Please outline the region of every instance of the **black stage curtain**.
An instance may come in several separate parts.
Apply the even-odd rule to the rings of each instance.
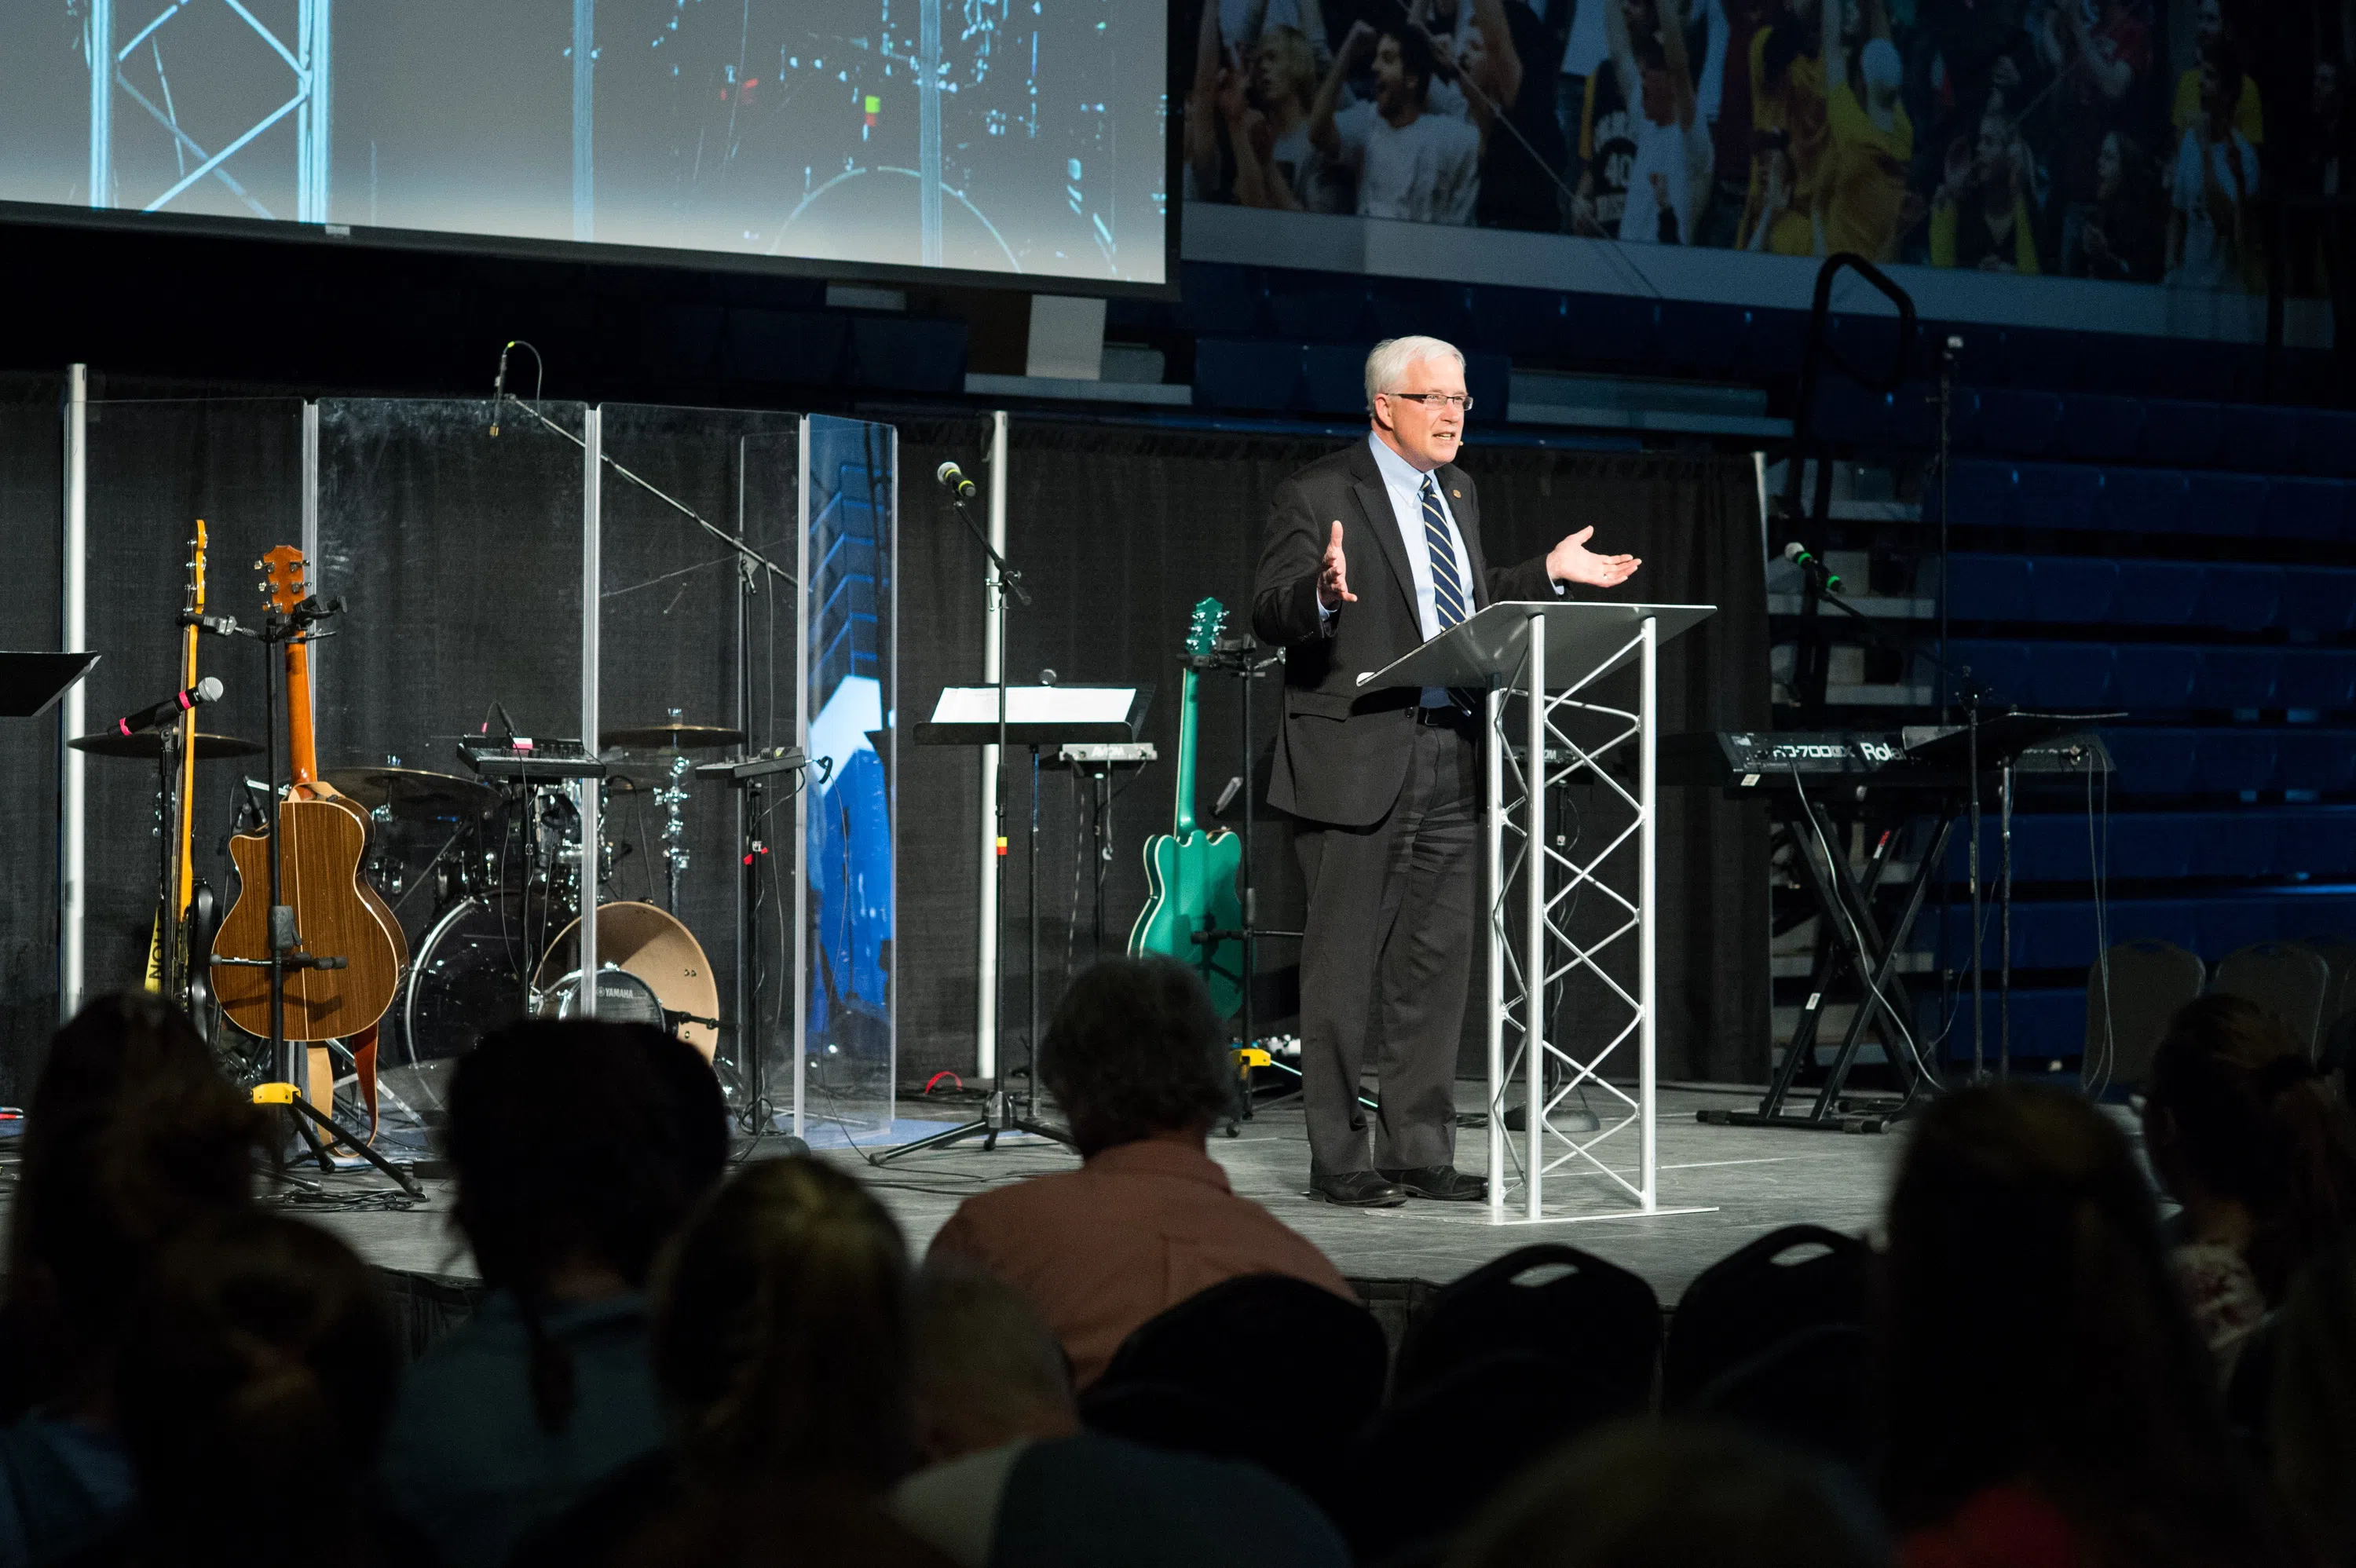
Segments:
[[[0,719],[0,1102],[21,1105],[28,1096],[57,1010],[56,835],[58,720],[53,713],[35,720]],[[59,380],[48,378],[0,381],[0,539],[15,591],[0,595],[0,649],[33,651],[59,647],[62,451]]]
[[[1151,684],[1158,689],[1145,734],[1162,754],[1119,795],[1102,917],[1105,951],[1119,952],[1146,895],[1140,846],[1171,817],[1180,653],[1192,604],[1209,594],[1244,616],[1269,496],[1287,473],[1334,448],[1332,439],[1160,432],[1018,421],[1010,438],[1010,553],[1036,603],[1010,612],[1009,678]],[[1748,458],[1617,455],[1474,447],[1464,464],[1481,484],[1487,550],[1500,563],[1537,553],[1578,525],[1598,524],[1598,546],[1644,556],[1638,588],[1655,601],[1716,603],[1720,613],[1664,653],[1661,685],[1663,731],[1764,728],[1768,718],[1767,634],[1755,471]],[[1659,877],[1660,1068],[1665,1076],[1758,1083],[1768,1072],[1766,823],[1760,810],[1697,791],[1663,791]],[[899,931],[902,1083],[913,1085],[936,1069],[971,1071],[974,1049],[979,753],[904,749]],[[980,552],[926,480],[944,458],[980,475],[980,433],[962,421],[902,426],[902,709],[921,720],[942,686],[980,681],[983,613]],[[1041,774],[1039,995],[1043,1014],[1096,951],[1087,814],[1078,781],[1051,770]],[[1018,770],[1010,807],[1006,1026],[1001,1061],[1017,1063],[1026,1020],[1027,774]],[[1197,810],[1204,816],[1242,766],[1240,681],[1204,677]],[[1285,826],[1263,813],[1254,849],[1263,926],[1297,929],[1302,895]],[[1255,695],[1257,789],[1262,788],[1280,698],[1271,678]],[[1263,1028],[1290,1028],[1289,973],[1263,985]],[[1575,987],[1561,1019],[1580,1043],[1607,1023]],[[1468,1016],[1464,1072],[1480,1071],[1482,1013]],[[1633,944],[1622,944],[1611,966],[1633,987]],[[1269,942],[1263,965],[1290,965],[1290,944]],[[1240,795],[1219,821],[1241,828]],[[1610,812],[1590,804],[1593,835]]]

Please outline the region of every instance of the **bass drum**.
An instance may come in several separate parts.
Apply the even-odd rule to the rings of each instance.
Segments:
[[[444,1112],[450,1077],[458,1062],[486,1034],[527,1015],[525,986],[534,954],[529,948],[519,900],[496,894],[464,898],[443,913],[420,942],[404,987],[391,1013],[396,1026],[387,1029],[380,1053],[379,1080],[418,1113],[436,1116]]]
[[[668,1029],[711,1061],[716,1052],[718,1002],[716,985],[706,954],[683,923],[652,904],[632,901],[598,905],[599,1015],[644,1019],[646,994],[661,1011],[662,1017],[648,1019]],[[576,1010],[580,976],[578,920],[563,929],[541,960],[532,981],[544,1016],[572,1016]],[[616,970],[631,979],[616,979]]]

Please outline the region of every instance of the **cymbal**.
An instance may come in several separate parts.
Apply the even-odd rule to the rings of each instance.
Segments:
[[[601,732],[600,746],[665,750],[709,749],[736,744],[744,740],[742,730],[712,725],[676,723],[619,728]]]
[[[486,815],[498,804],[498,791],[477,781],[435,771],[395,766],[378,766],[326,770],[321,775],[324,781],[359,805],[371,810],[382,805],[393,816],[412,820],[462,821]]]
[[[159,732],[145,731],[126,736],[113,731],[78,737],[67,742],[74,749],[97,756],[154,760],[160,755],[162,743]],[[264,748],[259,743],[230,735],[198,731],[194,740],[197,759],[200,761],[261,754]]]

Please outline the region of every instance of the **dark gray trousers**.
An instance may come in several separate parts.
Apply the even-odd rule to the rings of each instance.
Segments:
[[[1308,893],[1301,969],[1303,1094],[1314,1178],[1368,1168],[1395,1169],[1452,1164],[1455,1125],[1453,1086],[1475,929],[1481,799],[1478,752],[1468,730],[1417,725],[1408,775],[1388,816],[1369,828],[1302,823],[1295,839]],[[1356,1099],[1365,1059],[1368,1029],[1379,1016],[1378,1099],[1372,1157]]]

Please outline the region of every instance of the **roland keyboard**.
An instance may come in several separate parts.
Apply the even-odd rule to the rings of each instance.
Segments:
[[[1959,788],[1967,781],[1969,739],[1964,726],[1918,726],[1882,731],[1695,732],[1663,736],[1658,743],[1658,778],[1664,784],[1743,790],[1848,785],[1944,790]],[[1979,727],[1978,746],[1982,773],[1994,775],[2010,756],[2017,775],[2083,777],[2110,772],[2112,761],[2098,737],[2077,727],[2115,716],[2004,714],[1987,719]]]

